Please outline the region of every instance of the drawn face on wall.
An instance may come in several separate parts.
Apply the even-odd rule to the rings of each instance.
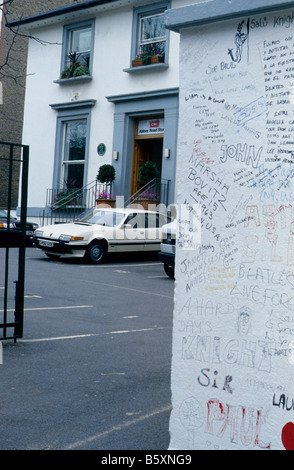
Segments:
[[[277,224],[274,220],[270,220],[266,222],[265,227],[265,235],[266,239],[268,239],[271,244],[276,244],[277,238],[277,232],[276,234],[277,228]]]
[[[240,309],[238,319],[238,332],[242,334],[247,334],[249,330],[250,324],[250,314],[251,312],[249,308],[244,306]]]

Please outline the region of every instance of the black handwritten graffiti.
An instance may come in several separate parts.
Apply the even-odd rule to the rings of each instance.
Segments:
[[[276,398],[276,394],[274,394],[273,399],[273,406],[276,406],[280,408],[285,409],[288,411],[294,410],[294,399],[287,396],[286,398],[285,394],[281,394],[279,398],[277,400]]]
[[[214,377],[213,378],[209,376],[210,370],[209,368],[205,368],[201,369],[201,375],[197,376],[197,380],[200,385],[204,387],[210,387],[218,389],[217,381],[216,376],[218,375],[218,371],[216,369],[213,373]],[[223,381],[223,386],[221,387],[223,391],[226,391],[231,394],[233,393],[230,382],[232,382],[232,376],[230,375],[226,375]]]
[[[253,145],[242,144],[240,143],[236,145],[222,145],[221,150],[223,153],[219,160],[224,163],[229,159],[233,159],[236,161],[240,161],[244,163],[248,166],[251,164],[253,168],[257,168],[259,163],[263,147],[257,148]]]
[[[249,19],[247,22],[247,33],[242,32],[243,27],[244,23],[244,19],[242,22],[238,24],[237,31],[234,40],[236,47],[235,55],[234,56],[233,49],[228,49],[228,54],[231,58],[233,62],[237,62],[238,63],[240,62],[242,58],[243,48],[244,43],[248,40],[249,34]]]

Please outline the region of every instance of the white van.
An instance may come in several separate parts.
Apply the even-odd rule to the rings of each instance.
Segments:
[[[161,262],[163,262],[165,272],[169,277],[174,278],[175,262],[176,243],[177,223],[176,218],[174,221],[168,224],[162,226],[161,250],[158,254],[158,257]]]

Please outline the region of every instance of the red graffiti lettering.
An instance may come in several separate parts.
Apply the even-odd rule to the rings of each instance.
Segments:
[[[207,402],[207,419],[205,432],[223,439],[226,434],[232,443],[238,444],[240,439],[241,444],[248,446],[251,444],[262,449],[271,449],[271,443],[264,443],[261,439],[261,426],[262,422],[261,417],[261,411],[243,406],[233,406],[228,404],[224,404],[220,401],[216,399],[212,399]],[[217,422],[220,426],[218,430],[216,428],[216,424]]]

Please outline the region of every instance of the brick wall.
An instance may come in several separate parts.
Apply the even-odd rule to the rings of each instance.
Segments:
[[[2,57],[0,56],[1,63],[2,65],[5,61],[9,52],[8,63],[0,72],[0,79],[3,92],[3,102],[0,101],[0,141],[7,141],[17,143],[22,143],[22,134],[26,73],[27,49],[28,42],[26,38],[22,36],[16,36],[10,32],[8,28],[4,27],[0,35]],[[72,4],[82,2],[85,0],[12,0],[11,4],[7,6],[8,10],[9,20],[30,16]],[[8,165],[4,160],[0,160],[0,208],[6,208],[8,197]],[[19,181],[19,167],[17,163],[13,167],[13,172],[11,193],[12,207],[15,208],[17,204]],[[0,147],[0,157],[6,156],[6,150]]]

